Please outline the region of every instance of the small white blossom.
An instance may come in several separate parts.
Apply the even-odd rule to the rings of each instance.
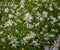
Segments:
[[[18,17],[21,13],[20,12],[16,12],[16,14]]]
[[[42,0],[42,2],[46,2],[48,0]]]
[[[20,4],[21,6],[21,8],[25,8],[24,7],[25,0],[21,0]]]
[[[57,39],[57,43],[60,48],[60,41],[58,40]]]
[[[49,37],[54,37],[54,34],[50,34],[52,35],[49,35]]]
[[[43,21],[43,17],[40,17],[40,21]]]
[[[2,42],[5,42],[5,38],[2,38]]]
[[[36,41],[34,39],[31,44],[30,42],[30,45],[37,46],[41,45]]]
[[[57,21],[57,19],[55,17],[51,17],[51,19],[53,23]]]
[[[0,30],[0,34],[3,34],[2,30],[1,32]]]
[[[60,26],[60,23],[57,24]]]
[[[9,18],[13,18],[15,16],[13,14],[9,14],[8,16]]]
[[[45,25],[45,28],[49,27],[47,26],[49,25]]]
[[[44,11],[42,12],[43,16],[43,17],[47,18],[48,12]]]
[[[17,6],[19,5],[13,4],[13,9],[17,9]]]
[[[38,7],[36,7],[32,9],[34,10],[34,11],[38,9]]]
[[[25,27],[30,29],[34,27],[34,25],[28,23],[25,25],[27,26]]]
[[[39,22],[34,25],[37,26],[40,24],[40,23]]]
[[[60,7],[57,9],[60,10]]]
[[[28,35],[27,33],[27,37],[26,35],[23,39],[25,41],[30,39],[35,38],[36,34],[35,33],[31,31]]]
[[[60,20],[60,16],[56,17]]]
[[[53,48],[53,50],[58,50],[58,48]]]
[[[15,29],[16,33],[20,32],[16,29],[16,31]]]
[[[31,22],[32,18],[32,15],[30,13],[26,13],[24,19],[25,20]]]
[[[58,38],[60,38],[60,34],[59,33]]]
[[[51,7],[47,8],[51,11],[54,9]]]
[[[8,43],[12,45],[13,48],[14,46],[16,49],[16,45],[17,47],[19,42],[15,39],[12,39],[14,40],[10,40],[12,41]]]
[[[12,26],[13,22],[12,20],[7,20],[9,21],[5,22],[4,26],[5,24],[5,27],[10,26]]]
[[[47,46],[46,45],[45,50],[49,50],[49,47]]]
[[[26,38],[28,39],[35,38],[36,34],[34,32],[30,32],[30,34],[27,34]]]
[[[41,31],[40,34],[43,34],[43,31]]]
[[[5,8],[4,12],[7,13],[9,12],[9,9],[7,8]]]
[[[24,46],[27,42],[28,44],[27,39],[28,41],[27,37],[23,37],[23,40],[22,38],[21,42]]]
[[[54,41],[53,50],[58,50],[58,45],[56,41]]]

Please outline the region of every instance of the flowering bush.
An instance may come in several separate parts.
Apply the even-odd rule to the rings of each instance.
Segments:
[[[0,50],[60,50],[59,47],[60,49],[60,1],[58,0],[1,0],[0,3]]]

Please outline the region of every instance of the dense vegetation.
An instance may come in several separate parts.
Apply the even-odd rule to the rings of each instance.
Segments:
[[[59,47],[60,49],[60,0],[0,0],[0,50],[60,50]]]

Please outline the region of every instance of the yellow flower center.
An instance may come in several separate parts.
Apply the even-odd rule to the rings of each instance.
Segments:
[[[27,38],[30,39],[31,37],[30,33],[29,35],[28,33]]]
[[[53,47],[58,48],[58,45],[56,44],[53,45],[55,46]]]
[[[7,25],[9,23],[7,22],[6,21],[4,25]]]
[[[24,48],[21,49],[24,50]]]

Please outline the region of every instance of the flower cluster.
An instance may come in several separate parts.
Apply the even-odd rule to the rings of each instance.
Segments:
[[[58,0],[1,0],[0,3],[0,50],[60,50],[60,1]]]

